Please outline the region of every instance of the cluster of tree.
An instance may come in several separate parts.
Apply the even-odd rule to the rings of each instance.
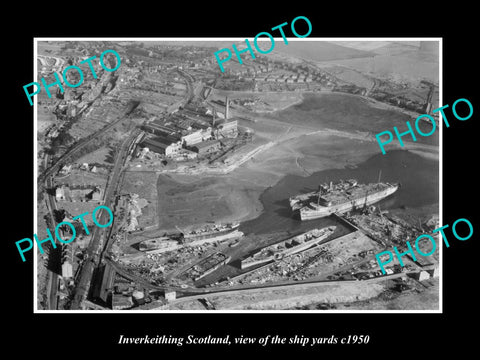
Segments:
[[[73,162],[78,159],[84,156],[85,155],[97,150],[105,146],[106,142],[104,138],[100,137],[101,138],[97,138],[85,145],[74,154],[71,156],[70,161]]]
[[[54,150],[58,149],[60,147],[67,147],[73,143],[74,142],[74,138],[70,135],[68,131],[62,130],[58,135],[57,137],[52,140],[50,149]]]

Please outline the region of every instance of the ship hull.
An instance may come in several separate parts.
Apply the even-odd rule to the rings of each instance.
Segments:
[[[222,253],[215,253],[203,259],[193,266],[186,271],[182,276],[192,279],[193,281],[197,281],[210,274],[222,266],[226,265],[231,259],[231,256],[227,256]]]
[[[300,244],[279,252],[273,254],[269,256],[262,256],[261,258],[255,259],[256,254],[253,255],[245,260],[241,261],[241,269],[245,269],[253,266],[267,263],[274,260],[278,261],[288,256],[290,256],[308,249],[317,244],[329,236],[334,232],[334,229],[326,230],[324,234]],[[293,240],[290,239],[286,241]],[[302,234],[301,236],[306,234]]]
[[[222,266],[226,265],[231,259],[231,257],[230,256],[213,266],[208,269],[201,274],[198,275],[194,277],[194,281],[197,281],[212,273]]]
[[[292,209],[293,210],[297,210],[301,208],[302,207],[301,202],[302,204],[302,201],[306,200],[312,196],[313,196],[318,193],[314,191],[315,192],[310,192],[305,194],[294,196],[296,197],[291,197],[289,200],[290,206]]]
[[[145,251],[149,254],[157,254],[178,249],[185,247],[190,247],[199,246],[215,242],[221,242],[241,237],[244,235],[243,232],[237,230],[233,230],[235,231],[223,233],[216,236],[203,239],[196,240],[183,244],[179,244],[177,241],[169,243],[169,246],[156,247],[152,247],[148,249],[139,249]]]
[[[214,239],[220,237],[221,237],[235,231],[239,226],[239,224],[235,224],[235,225],[228,228],[226,228],[222,230],[203,233],[195,234],[186,234],[184,237],[184,241],[187,242],[197,241],[199,240]]]
[[[321,218],[332,214],[337,213],[341,214],[349,211],[355,208],[361,207],[375,203],[389,196],[398,190],[398,185],[390,185],[392,186],[386,189],[367,196],[366,199],[363,197],[339,204],[330,206],[319,206],[315,209],[308,207],[302,207],[300,210],[300,217],[302,221]]]

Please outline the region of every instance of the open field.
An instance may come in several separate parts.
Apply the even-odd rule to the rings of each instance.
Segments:
[[[156,185],[157,183],[157,176],[155,172],[132,172],[126,171],[124,181],[121,189],[122,193],[131,193],[138,194],[139,198],[147,200],[148,204],[141,209],[142,215],[137,217],[140,227],[147,227],[157,225],[157,206],[158,202]]]
[[[340,42],[336,43],[324,41],[310,41],[306,42],[294,41],[289,41],[288,45],[283,42],[276,42],[274,53],[280,53],[293,57],[316,61],[337,61],[341,59],[361,58],[374,56],[374,53],[349,47],[342,46]]]
[[[419,287],[422,291],[412,291],[399,294],[390,299],[386,299],[382,296],[363,301],[356,302],[347,304],[343,303],[335,305],[337,310],[439,310],[439,300],[438,296],[439,292],[439,277],[422,282],[426,284],[426,288],[420,285]]]
[[[337,57],[333,59],[312,59],[320,66],[339,66],[348,68],[366,74],[382,78],[399,78],[417,82],[421,79],[427,79],[436,83],[439,81],[439,54],[438,41],[418,42],[403,41],[395,42],[377,41],[345,42],[339,41],[334,44],[349,48],[352,50],[367,51],[370,56],[363,56]]]
[[[38,106],[37,119],[37,131],[38,133],[42,133],[50,126],[56,123],[56,118],[54,114],[52,114],[50,110],[44,106]]]
[[[87,225],[94,225],[91,214],[96,207],[104,203],[99,201],[79,202],[80,201],[74,202],[63,201],[58,203],[58,207],[66,210],[68,214],[69,214],[73,217],[88,211],[89,215],[85,216],[85,221]]]
[[[335,60],[335,65],[348,67],[366,74],[369,74],[384,78],[388,78],[392,76],[392,74],[397,74],[406,79],[415,80],[422,78],[438,83],[439,77],[438,63],[427,61],[420,61],[408,53],[408,56],[390,55],[377,55],[373,57],[358,58],[342,60]],[[324,63],[321,65],[325,65],[328,63]]]
[[[65,176],[59,176],[55,179],[58,184],[75,185],[79,185],[88,184],[93,186],[97,185],[104,189],[107,181],[107,177],[105,176],[87,171],[86,170],[74,169],[69,175]]]
[[[102,148],[87,154],[76,160],[76,163],[80,164],[87,163],[92,164],[90,163],[106,164],[104,165],[110,164],[110,166],[113,162],[113,157],[112,155],[113,149],[109,147],[102,147]]]

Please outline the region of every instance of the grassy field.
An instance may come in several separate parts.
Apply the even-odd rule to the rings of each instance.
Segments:
[[[56,122],[56,117],[45,106],[38,106],[37,117],[37,131],[40,135],[42,133],[46,130],[46,128],[50,126]]]
[[[276,42],[274,51],[280,53],[289,55],[295,57],[316,61],[329,61],[343,59],[370,57],[374,55],[374,53],[367,51],[355,49],[350,47],[346,47],[332,42],[322,41],[289,41],[288,46],[282,42]]]
[[[342,60],[336,60],[333,64],[348,67],[361,72],[374,75],[381,77],[390,77],[394,74],[398,74],[407,79],[416,80],[424,78],[438,83],[439,77],[438,62],[422,61],[424,59],[417,59],[411,56],[387,55],[377,55],[373,57]]]
[[[336,307],[337,310],[439,310],[439,279],[435,278],[427,281],[427,288],[423,288],[419,285],[420,291],[412,291],[399,294],[390,299],[386,299],[382,296],[373,298],[369,300],[356,302],[348,304],[338,304]]]
[[[112,165],[113,163],[112,149],[108,147],[104,147],[97,150],[87,154],[76,160],[76,163],[80,164],[87,163],[92,163],[107,164]]]
[[[127,170],[121,189],[123,193],[134,193],[139,195],[139,198],[147,200],[149,204],[141,209],[143,215],[137,217],[140,227],[148,227],[157,224],[157,203],[158,203],[156,186],[157,182],[157,176],[155,172],[128,172]]]

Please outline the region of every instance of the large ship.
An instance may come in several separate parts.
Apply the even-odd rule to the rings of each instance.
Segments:
[[[220,252],[216,252],[201,260],[182,274],[181,278],[184,279],[188,277],[193,280],[196,281],[202,278],[216,270],[220,267],[226,264],[230,261],[231,257],[224,254]]]
[[[189,231],[180,231],[176,233],[153,239],[146,240],[139,243],[139,250],[144,251],[157,253],[174,250],[185,245],[190,246],[194,246],[216,241],[222,241],[242,236],[244,234],[237,230],[240,224],[240,223],[215,224],[208,224],[199,228]]]
[[[304,233],[275,244],[266,247],[255,253],[251,256],[241,261],[241,267],[242,269],[268,262],[274,260],[280,260],[287,256],[289,256],[307,249],[315,245],[332,234],[336,228],[336,226],[330,226],[320,229],[313,229]]]
[[[301,220],[307,220],[319,218],[331,215],[333,213],[344,213],[354,209],[364,207],[379,201],[392,194],[399,189],[399,184],[382,183],[382,182],[366,184],[358,184],[356,180],[352,179],[335,184],[321,184],[318,191],[298,195],[290,198],[290,205],[293,211],[299,210]]]
[[[170,240],[170,238],[168,237],[160,237],[162,238],[151,239],[140,242],[138,246],[139,250],[148,252],[157,250],[156,252],[168,251],[177,247],[178,247],[178,241],[174,240]]]
[[[236,230],[239,227],[240,223],[236,222],[235,223],[217,224],[209,224],[197,229],[192,230],[188,232],[180,234],[179,239],[185,243],[188,243],[193,241],[217,238],[232,232]]]

